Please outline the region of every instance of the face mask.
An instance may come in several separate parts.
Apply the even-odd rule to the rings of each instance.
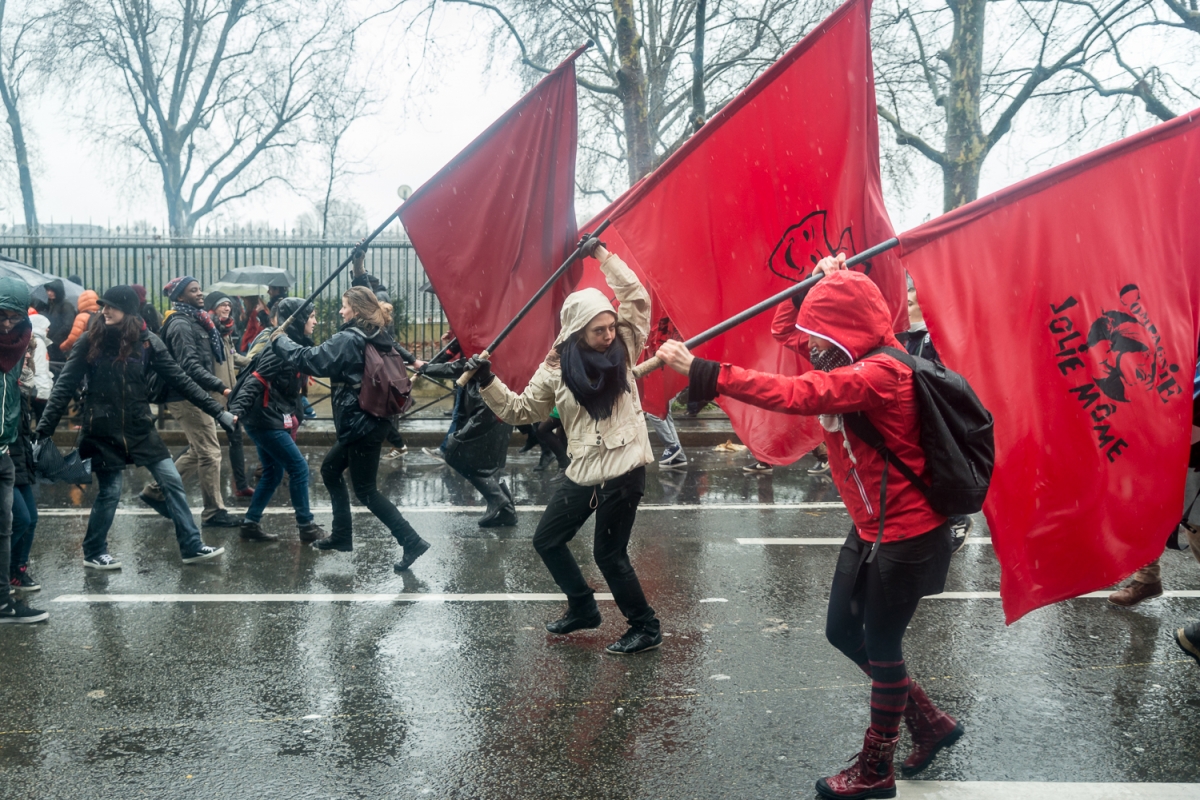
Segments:
[[[814,368],[821,371],[829,372],[840,367],[851,365],[852,361],[840,347],[834,346],[822,351],[814,347],[810,349],[810,359]]]

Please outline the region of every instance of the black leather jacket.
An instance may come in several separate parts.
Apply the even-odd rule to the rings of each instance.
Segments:
[[[191,380],[207,391],[222,392],[228,387],[214,375],[214,357],[209,334],[198,320],[185,314],[174,312],[162,323],[160,334],[174,360]],[[189,399],[175,387],[169,387],[165,402],[175,402]]]
[[[501,421],[482,399],[477,380],[471,379],[459,390],[460,396],[456,404],[455,428],[447,451],[462,448],[460,458],[448,458],[446,462],[468,477],[489,477],[505,466],[509,439],[513,427]],[[466,371],[466,358],[447,363],[427,363],[419,372],[431,378],[456,380]]]
[[[363,330],[353,321],[342,325],[338,332],[318,346],[303,346],[284,335],[272,342],[273,349],[291,368],[312,376],[330,378],[333,388],[331,400],[334,422],[339,441],[346,442],[354,441],[374,431],[378,425],[387,421],[368,414],[361,409],[358,403],[365,363],[365,348],[369,344],[381,348],[395,348],[408,364],[413,362],[413,355],[396,344],[389,331],[382,329]]]
[[[303,418],[303,408],[301,391],[307,379],[270,347],[265,347],[239,377],[238,385],[231,398],[229,406],[231,413],[238,417],[240,423],[248,428],[262,430],[284,430],[284,413]],[[302,347],[313,345],[312,340],[305,337],[295,337],[294,342]],[[268,330],[259,335],[270,335]]]
[[[87,362],[90,332],[85,332],[73,349],[55,385],[37,428],[38,437],[50,437],[82,382],[86,379],[79,447],[81,458],[93,458],[93,471],[121,470],[128,463],[145,466],[171,456],[157,433],[150,410],[146,378],[151,369],[184,398],[215,418],[225,411],[211,396],[187,376],[172,357],[161,339],[145,330],[140,334],[141,352],[124,361],[117,360],[120,333],[107,329],[105,347],[95,363]]]

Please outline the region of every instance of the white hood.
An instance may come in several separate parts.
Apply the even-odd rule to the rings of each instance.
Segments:
[[[585,328],[589,322],[599,314],[607,312],[616,316],[617,312],[604,293],[595,288],[587,288],[568,295],[560,312],[561,331],[554,343],[556,347],[573,334]]]

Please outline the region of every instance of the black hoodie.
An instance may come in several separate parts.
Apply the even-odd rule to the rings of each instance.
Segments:
[[[47,306],[46,315],[50,323],[47,335],[50,341],[48,348],[48,357],[51,362],[60,363],[66,361],[66,356],[60,351],[59,346],[70,336],[77,312],[73,304],[66,300],[64,284],[61,279],[56,279],[45,285],[46,289],[55,292],[56,300]]]

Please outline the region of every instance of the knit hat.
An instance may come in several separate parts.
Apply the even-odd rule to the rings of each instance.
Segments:
[[[196,278],[185,275],[174,279],[167,283],[163,288],[163,292],[172,302],[176,302],[191,282],[198,282]]]
[[[131,286],[125,285],[118,285],[108,289],[98,302],[102,306],[112,306],[127,315],[139,315],[140,305],[137,294]]]
[[[221,303],[226,303],[232,305],[232,301],[230,297],[221,291],[214,291],[205,296],[204,301],[204,308],[209,311],[214,311]]]
[[[147,295],[145,287],[140,284],[130,284],[131,287],[137,295],[140,303],[145,304]]]

